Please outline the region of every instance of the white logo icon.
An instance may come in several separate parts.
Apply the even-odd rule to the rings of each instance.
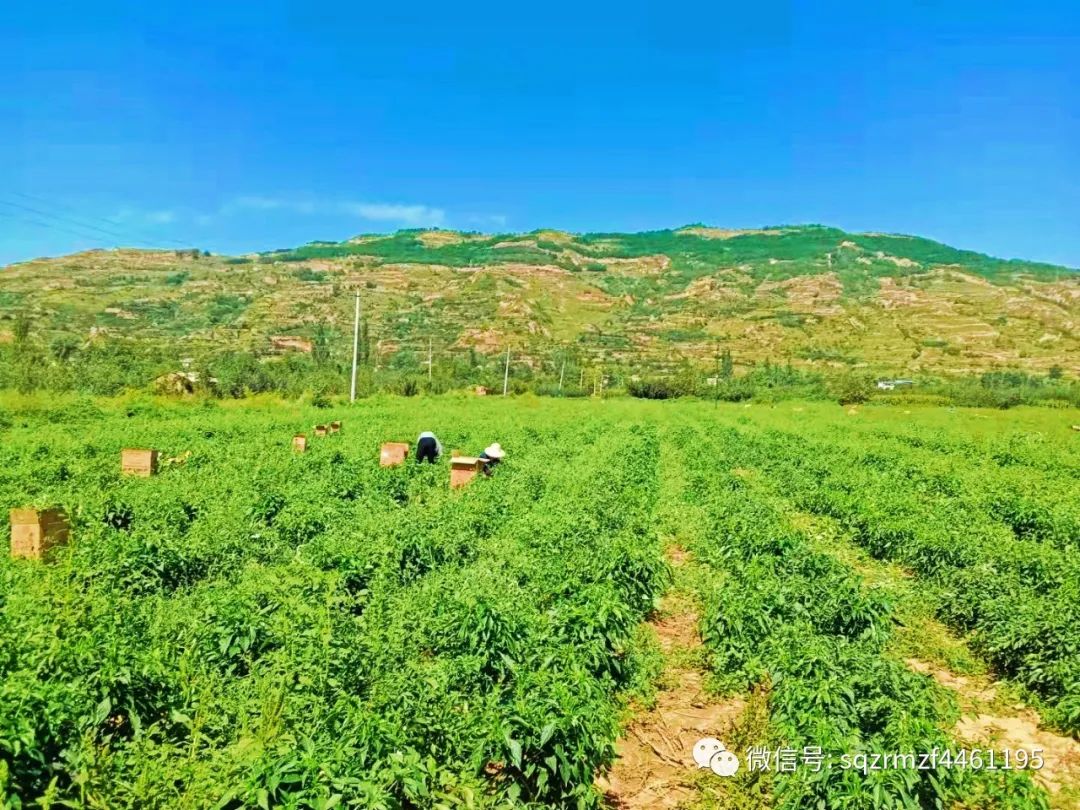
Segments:
[[[717,775],[723,777],[730,777],[737,773],[740,766],[739,759],[734,753],[727,750],[723,743],[712,737],[700,739],[694,746],[693,751],[694,759],[699,768],[709,768]]]
[[[739,769],[740,765],[739,759],[733,752],[724,750],[714,755],[710,761],[710,769],[717,775],[723,777],[730,777],[735,775]]]
[[[718,740],[714,738],[705,738],[698,741],[693,748],[693,756],[695,761],[699,768],[708,768],[711,759],[715,754],[726,750],[725,746]]]

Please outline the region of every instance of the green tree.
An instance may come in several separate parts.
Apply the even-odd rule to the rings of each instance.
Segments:
[[[689,359],[684,358],[672,378],[672,385],[678,396],[692,396],[698,394],[701,384],[701,376],[698,370]]]
[[[23,344],[28,340],[31,329],[31,319],[24,313],[20,313],[16,318],[13,327],[13,332],[14,342],[18,345]]]
[[[50,343],[50,352],[56,360],[63,362],[71,358],[76,352],[78,348],[78,342],[72,335],[59,335]]]
[[[320,323],[316,328],[313,335],[313,345],[312,358],[316,365],[324,365],[330,360],[334,333],[329,328]]]
[[[365,365],[369,364],[371,356],[368,320],[362,317],[360,324],[360,330],[358,354],[358,362]]]
[[[873,383],[869,378],[856,375],[848,375],[834,381],[831,387],[831,393],[838,403],[842,405],[860,404],[866,402],[871,398],[873,390]]]

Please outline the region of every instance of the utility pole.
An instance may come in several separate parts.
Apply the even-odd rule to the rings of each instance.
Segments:
[[[562,359],[562,363],[559,380],[558,390],[562,392],[564,379],[566,363],[565,353]]]
[[[584,367],[580,368],[579,383],[579,389],[583,389],[584,381]]]
[[[432,365],[433,361],[432,346],[432,340],[429,336],[428,364],[428,372],[429,384],[432,379]]]
[[[510,359],[510,348],[508,345],[507,350],[506,359],[504,372],[504,376],[503,395],[507,395],[508,391],[508,379]]]
[[[358,289],[355,294],[355,307],[354,334],[351,377],[350,402],[354,402],[356,398],[357,372],[358,362],[359,337],[360,325],[360,293]]]

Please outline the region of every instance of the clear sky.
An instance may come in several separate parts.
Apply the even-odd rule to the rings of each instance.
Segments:
[[[902,0],[895,2],[756,2],[394,3],[102,1],[65,3],[0,3],[0,263],[112,244],[192,245],[218,252],[260,250],[424,224],[495,232],[550,227],[579,231],[656,229],[700,221],[725,227],[814,222],[852,229],[915,233],[988,253],[1080,265],[1080,9],[1074,1]]]

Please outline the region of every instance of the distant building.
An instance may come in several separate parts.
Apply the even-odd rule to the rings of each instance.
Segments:
[[[881,390],[893,390],[897,388],[909,387],[915,384],[913,380],[907,379],[895,379],[893,380],[880,380],[876,382],[876,387]]]

